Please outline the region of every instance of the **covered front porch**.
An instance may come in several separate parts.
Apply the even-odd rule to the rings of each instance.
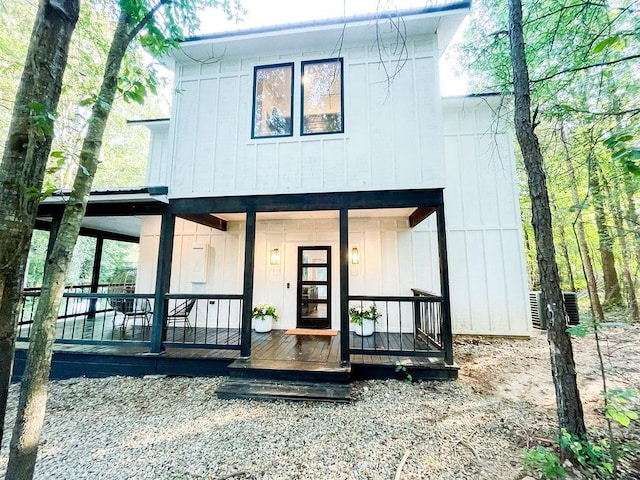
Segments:
[[[225,373],[233,361],[241,358],[264,364],[303,370],[302,365],[350,368],[354,378],[397,377],[395,370],[400,367],[417,372],[424,369],[424,378],[454,378],[443,197],[441,189],[424,190],[184,199],[176,199],[146,207],[144,214],[155,214],[159,220],[154,280],[151,291],[138,284],[135,293],[97,292],[66,292],[57,330],[56,352],[69,360],[74,355],[106,356],[113,360],[113,373],[126,374],[119,365],[131,365],[112,359],[132,356],[154,373],[171,373],[188,358],[190,367],[180,374]],[[335,336],[319,330],[306,335],[286,334],[284,329],[263,333],[252,332],[251,308],[258,300],[255,293],[265,291],[256,278],[258,256],[255,248],[261,231],[258,222],[261,214],[269,212],[312,212],[333,211],[336,223],[334,300],[326,302],[328,308],[335,306],[331,322]],[[350,236],[350,220],[383,209],[400,209],[407,214],[407,227],[412,228],[431,215],[435,216],[438,294],[412,287],[403,295],[357,295],[350,293],[350,280],[354,280],[353,240]],[[180,218],[225,232],[228,220],[242,216],[242,231],[238,233],[242,266],[241,288],[225,294],[225,281],[211,289],[196,282],[187,290],[172,275],[175,253],[176,219]],[[371,336],[358,336],[350,322],[350,308],[375,304],[381,315]],[[37,300],[37,293],[27,293],[18,339],[26,341],[30,328],[29,314]],[[88,215],[127,214],[121,203],[116,208],[89,204]],[[263,240],[262,249],[273,250],[270,243]],[[332,244],[331,237],[325,241],[315,240],[315,244]],[[283,282],[282,291],[287,294],[288,282]],[[297,298],[297,310],[305,309]],[[310,242],[300,241],[304,249]]]

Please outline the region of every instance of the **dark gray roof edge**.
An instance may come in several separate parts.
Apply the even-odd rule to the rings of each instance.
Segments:
[[[459,0],[446,5],[425,7],[417,9],[411,9],[379,12],[368,14],[357,15],[350,17],[337,17],[321,20],[316,20],[296,23],[273,25],[242,30],[224,32],[188,37],[180,43],[185,43],[206,40],[266,33],[312,27],[318,27],[354,23],[375,20],[383,18],[394,18],[404,16],[410,16],[470,8],[471,6],[471,0]]]
[[[444,100],[453,99],[476,98],[493,97],[506,96],[510,95],[498,92],[488,92],[486,93],[476,93],[460,95],[444,96],[441,98]]]
[[[127,124],[133,125],[138,124],[145,124],[159,122],[157,123],[163,122],[167,122],[171,119],[168,117],[166,118],[161,118],[145,119],[127,120]]]
[[[124,187],[102,188],[98,188],[90,191],[90,196],[101,196],[131,194],[148,194],[153,196],[156,195],[166,195],[168,192],[168,186],[143,186],[141,187]],[[62,189],[54,192],[52,196],[68,196],[72,193],[70,189]]]

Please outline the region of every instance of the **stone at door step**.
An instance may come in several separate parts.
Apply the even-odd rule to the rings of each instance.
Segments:
[[[350,384],[329,383],[325,382],[319,383],[277,380],[237,378],[230,377],[216,391],[218,398],[225,399],[283,400],[302,401],[315,401],[345,403],[350,402],[352,388]]]

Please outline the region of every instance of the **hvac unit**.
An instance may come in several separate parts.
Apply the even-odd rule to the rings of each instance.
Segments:
[[[546,317],[541,317],[540,313],[543,307],[541,293],[540,291],[533,291],[529,293],[530,298],[531,314],[533,326],[536,328],[545,329],[547,328]],[[563,292],[565,307],[569,325],[577,325],[579,322],[579,316],[577,300],[577,294],[573,292]]]

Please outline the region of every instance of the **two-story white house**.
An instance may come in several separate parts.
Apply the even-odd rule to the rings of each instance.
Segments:
[[[137,338],[156,353],[179,346],[207,350],[222,358],[224,350],[235,350],[234,355],[275,364],[304,360],[351,367],[366,377],[366,369],[400,363],[422,368],[453,365],[453,334],[527,336],[530,332],[525,265],[512,138],[499,115],[505,100],[499,96],[440,97],[439,59],[470,7],[468,0],[416,10],[230,32],[187,39],[172,55],[176,91],[170,119],[142,122],[152,133],[146,184],[166,186],[166,200],[142,211],[142,221],[136,293],[148,293],[154,320],[148,336]],[[276,306],[279,318],[270,333],[256,333],[251,309],[262,302]],[[373,335],[364,336],[354,309],[369,311],[374,304],[377,312]],[[304,341],[311,338],[317,341],[305,352]]]

